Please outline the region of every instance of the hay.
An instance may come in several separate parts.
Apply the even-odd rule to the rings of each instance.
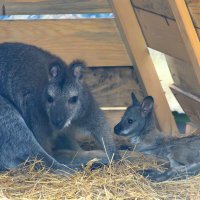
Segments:
[[[52,174],[42,169],[39,171],[34,171],[34,165],[24,166],[23,169],[0,174],[0,199],[17,199],[21,200],[26,199],[46,199],[44,200],[53,199],[57,200],[60,199],[104,199],[155,199],[200,199],[200,189],[199,184],[200,180],[200,176],[193,177],[186,180],[178,181],[168,181],[161,183],[153,183],[136,173],[137,170],[154,166],[159,169],[162,168],[156,164],[155,160],[141,156],[140,155],[139,162],[132,164],[127,161],[116,163],[91,172],[87,167],[83,172],[78,172],[70,177]]]

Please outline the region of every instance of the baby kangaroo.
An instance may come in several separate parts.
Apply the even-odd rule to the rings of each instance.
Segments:
[[[170,178],[176,179],[183,179],[189,176],[195,175],[200,172],[200,136],[195,135],[187,137],[179,138],[170,137],[163,133],[159,131],[156,127],[153,111],[154,102],[153,97],[149,96],[144,98],[141,105],[134,94],[132,92],[132,105],[128,107],[120,122],[115,126],[114,130],[115,134],[127,137],[132,145],[135,146],[134,149],[139,152],[142,152],[146,154],[150,154],[168,160],[170,164],[170,168],[166,171],[162,172],[152,169],[148,169],[141,172],[140,173],[144,176],[154,181],[164,181]]]

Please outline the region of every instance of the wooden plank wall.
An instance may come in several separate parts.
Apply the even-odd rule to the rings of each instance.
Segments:
[[[131,92],[133,92],[134,91],[139,100],[142,100],[142,97],[144,97],[144,92],[141,88],[138,82],[138,78],[136,72],[136,70],[132,67],[127,67],[123,66],[125,67],[108,67],[88,68],[85,75],[85,79],[87,83],[91,89],[96,99],[101,107],[126,107],[130,105],[131,103]]]
[[[184,60],[177,59],[173,57],[166,55],[165,55],[170,71],[174,81],[176,85],[186,91],[189,91],[195,95],[199,96],[200,92],[200,88],[197,80],[193,70],[192,69],[191,63],[183,61]]]
[[[10,41],[9,42],[14,41],[27,43],[35,45],[45,49],[59,56],[67,62],[69,62],[75,58],[80,58],[86,60],[89,66],[130,66],[131,64],[126,51],[119,34],[113,19],[85,19],[73,20],[67,19],[69,20],[53,20],[19,21],[0,21],[0,42]]]
[[[111,10],[108,4],[107,0],[54,0],[1,0],[0,3],[0,7],[1,9],[4,4],[5,10],[5,14],[8,15],[22,15],[43,14],[64,14],[71,13],[69,14],[76,13],[100,13],[111,12]],[[3,11],[2,9],[1,12]]]

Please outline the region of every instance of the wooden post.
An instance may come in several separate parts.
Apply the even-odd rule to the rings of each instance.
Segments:
[[[194,70],[195,74],[199,84],[200,86],[200,46],[199,39],[193,24],[188,10],[186,4],[184,0],[168,0],[169,3],[177,23],[179,29],[188,54],[191,62],[192,66],[191,70]]]
[[[139,25],[135,14],[130,0],[109,0],[112,7],[116,17],[117,24],[129,54],[129,56],[133,64],[137,68],[140,79],[147,94],[153,96],[155,100],[155,113],[161,130],[168,134],[177,135],[178,133],[177,127],[176,125],[163,91],[153,63],[149,54],[145,40]]]

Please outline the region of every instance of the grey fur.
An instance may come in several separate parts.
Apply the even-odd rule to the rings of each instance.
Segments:
[[[175,138],[163,133],[159,131],[156,127],[153,111],[153,107],[154,103],[153,97],[149,96],[145,97],[141,104],[137,101],[133,93],[132,95],[133,104],[128,107],[120,122],[115,126],[115,134],[122,135],[128,137],[132,145],[134,150],[148,154],[154,155],[160,158],[168,160],[170,164],[170,168],[166,171],[162,173],[152,169],[145,170],[140,173],[152,180],[157,181],[162,181],[166,180],[170,178],[177,179],[181,179],[200,173],[200,136],[196,135],[180,138]]]
[[[43,160],[47,167],[50,167],[55,170],[63,170],[71,173],[72,171],[66,166],[60,163],[61,162],[72,168],[76,168],[80,166],[81,158],[79,158],[80,162],[70,165],[68,160],[69,152],[66,156],[58,156],[58,162],[53,157],[58,153],[54,153],[54,149],[58,148],[55,143],[58,132],[71,132],[74,127],[79,129],[88,131],[94,135],[103,148],[102,138],[104,140],[106,149],[110,158],[116,151],[109,127],[102,112],[98,106],[86,85],[84,84],[82,76],[82,70],[85,66],[84,62],[77,60],[72,62],[69,66],[56,56],[37,47],[20,43],[4,43],[0,45],[0,169],[3,170],[13,168],[26,160],[36,157]],[[92,157],[87,152],[81,161],[85,162]],[[102,157],[102,151],[97,157],[102,159],[107,162],[106,155]],[[71,143],[70,136],[67,144]],[[72,145],[74,150],[77,146]]]

